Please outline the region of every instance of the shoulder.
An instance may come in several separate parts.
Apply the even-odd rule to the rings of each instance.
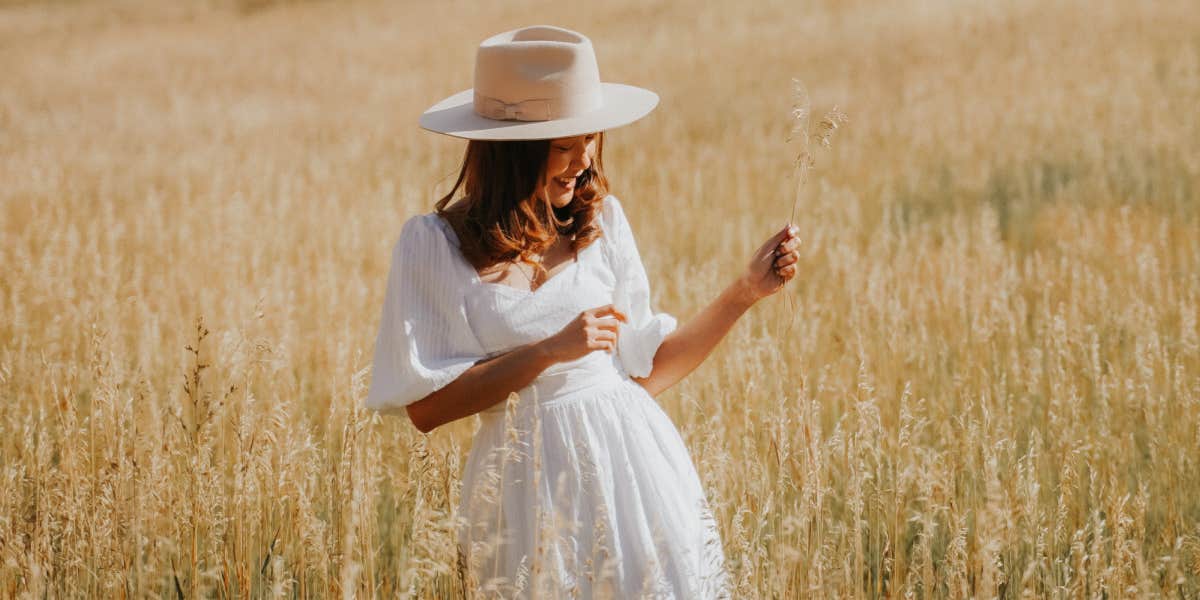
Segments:
[[[397,240],[394,246],[394,253],[409,255],[416,253],[425,253],[437,251],[448,243],[446,230],[448,226],[435,212],[414,215],[404,222]]]
[[[414,282],[439,282],[432,287],[443,293],[467,279],[455,241],[451,241],[454,235],[449,224],[435,213],[426,213],[413,216],[404,222],[398,238],[393,246],[391,258],[391,272],[393,277],[411,287]],[[421,283],[418,287],[430,287]]]
[[[614,195],[610,194],[603,198],[600,213],[600,222],[605,231],[617,232],[627,221],[620,200]]]
[[[602,218],[608,219],[614,217],[624,217],[623,208],[620,201],[615,195],[609,194],[602,199],[601,212]]]
[[[603,231],[601,240],[608,253],[614,253],[618,263],[629,259],[630,252],[635,249],[634,235],[623,208],[621,201],[615,196],[609,195],[604,198],[600,211],[600,224]]]

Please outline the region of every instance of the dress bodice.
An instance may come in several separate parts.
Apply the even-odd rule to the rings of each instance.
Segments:
[[[520,289],[502,284],[475,281],[465,292],[468,322],[488,355],[507,351],[516,346],[541,340],[559,331],[582,311],[612,302],[614,277],[599,255],[599,244],[597,240],[579,252],[578,258],[533,291]]]
[[[585,310],[613,303],[616,277],[602,254],[601,240],[597,239],[579,252],[575,260],[534,290],[524,290],[503,284],[482,282],[474,275],[463,294],[467,320],[478,341],[488,356],[501,354],[521,345],[537,342],[555,334]],[[625,377],[625,372],[615,354],[602,350],[596,350],[577,360],[555,364],[540,374],[532,384],[538,392],[538,402],[543,403],[562,398],[567,393],[593,386],[612,383]]]

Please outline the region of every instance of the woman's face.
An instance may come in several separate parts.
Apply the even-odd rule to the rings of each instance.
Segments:
[[[573,198],[578,177],[591,166],[596,146],[597,134],[582,135],[551,140],[549,152],[543,177],[543,193],[555,208],[561,208],[567,206]]]

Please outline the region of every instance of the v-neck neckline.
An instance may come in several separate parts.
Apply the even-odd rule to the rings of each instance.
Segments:
[[[491,282],[483,281],[478,272],[462,253],[460,241],[457,234],[449,223],[434,211],[432,216],[440,225],[448,239],[455,248],[455,253],[462,264],[471,275],[473,285],[488,286],[495,288],[501,288],[522,295],[532,296],[537,294],[556,280],[566,275],[568,271],[578,268],[584,252],[592,248],[594,243],[577,252],[574,258],[570,260],[570,264],[560,270],[536,288],[532,289],[525,289],[497,282]]]
[[[476,271],[475,282],[480,285],[490,286],[513,291],[515,293],[523,295],[535,295],[553,283],[554,281],[567,275],[567,272],[575,268],[579,265],[579,256],[570,261],[570,264],[563,268],[543,282],[537,288],[531,289],[520,288],[497,282],[491,282],[483,281]]]

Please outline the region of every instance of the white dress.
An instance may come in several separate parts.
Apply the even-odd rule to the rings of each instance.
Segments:
[[[483,412],[465,468],[460,508],[459,547],[471,585],[490,597],[716,598],[729,595],[720,540],[693,463],[675,426],[651,396],[629,376],[647,376],[660,341],[677,326],[674,317],[651,310],[648,281],[630,228],[617,198],[608,196],[598,216],[603,235],[579,253],[578,259],[533,291],[482,282],[462,255],[453,229],[433,212],[411,218],[403,228],[393,254],[366,406],[380,411],[404,413],[403,407],[444,386],[479,360],[553,335],[584,310],[612,303],[629,317],[620,327],[616,355],[601,350],[545,370],[510,403],[502,402]]]

